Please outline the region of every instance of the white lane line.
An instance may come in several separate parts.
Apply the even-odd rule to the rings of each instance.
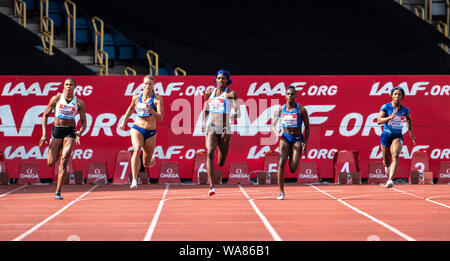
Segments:
[[[450,208],[450,206],[433,200],[430,199],[433,198],[437,197],[437,196],[425,198],[408,192],[401,190],[393,188],[392,189],[394,190],[401,193],[414,197],[425,200],[432,203],[448,208]]]
[[[167,199],[165,199],[169,189],[170,183],[167,183],[163,194],[158,206],[157,210],[148,229],[144,238],[143,241],[150,241],[152,237],[154,231],[161,212],[165,201]]]
[[[253,208],[262,221],[265,226],[268,230],[272,237],[275,241],[282,241],[281,237],[278,234],[267,219],[262,213],[253,201],[245,191],[241,185],[239,185],[239,187],[242,192],[246,197]]]
[[[420,199],[426,199],[423,197],[421,197],[417,195],[404,191],[394,188],[390,188],[393,190],[407,195]]]
[[[18,188],[11,191],[5,193],[1,195],[0,194],[0,198],[14,192],[27,186],[29,184],[26,184]]]
[[[11,241],[20,241],[32,233],[51,220],[56,217],[72,205],[79,201],[79,200],[85,196],[97,187],[99,186],[97,185],[95,185],[95,186],[68,204],[44,220],[27,231],[14,239]]]
[[[428,197],[430,198],[426,198],[425,200],[431,202],[442,206],[448,208],[450,208],[450,206],[433,200],[430,199],[432,198],[436,198],[434,197]]]
[[[415,239],[403,233],[397,229],[382,221],[362,211],[355,207],[354,207],[341,199],[339,199],[316,187],[317,186],[312,185],[313,188],[334,199],[360,214],[379,224],[398,235],[406,240],[411,241],[416,241]]]

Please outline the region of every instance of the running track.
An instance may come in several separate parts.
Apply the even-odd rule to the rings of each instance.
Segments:
[[[282,201],[276,200],[278,189],[276,185],[217,185],[215,196],[207,197],[207,185],[163,185],[152,184],[138,186],[137,190],[130,190],[128,185],[64,185],[63,190],[64,201],[53,200],[55,185],[0,185],[0,241],[63,241],[70,240],[93,241],[298,241],[363,241],[370,240],[393,241],[450,241],[450,185],[395,185],[393,189],[387,189],[380,185],[308,185],[286,184],[286,199]]]

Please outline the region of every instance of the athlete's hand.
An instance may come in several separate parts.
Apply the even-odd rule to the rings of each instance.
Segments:
[[[281,136],[281,128],[280,130],[272,129],[272,133],[274,133],[276,138],[277,138]]]
[[[201,132],[205,132],[206,124],[207,123],[202,123],[201,130]]]
[[[153,115],[157,112],[154,110],[153,110],[149,104],[146,104],[146,108],[148,112],[149,111],[151,115]]]
[[[390,114],[390,119],[393,119],[396,115],[397,111],[398,113],[399,107],[395,107],[394,111],[393,112],[391,116]]]
[[[304,153],[306,158],[307,156],[307,143],[303,142],[302,145],[302,150]]]
[[[413,145],[416,145],[416,141],[415,137],[411,131],[410,134],[410,135],[412,139],[413,143]]]
[[[79,132],[75,131],[75,143],[78,145],[80,145],[80,136]]]
[[[40,140],[39,143],[39,148],[42,144],[46,143],[44,144],[48,144],[47,140],[47,136],[45,135],[43,135]]]
[[[124,130],[124,126],[125,122],[123,122],[120,126],[119,124],[119,129],[123,131]]]

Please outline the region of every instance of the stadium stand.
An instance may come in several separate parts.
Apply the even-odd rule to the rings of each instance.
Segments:
[[[54,47],[67,54],[94,73],[99,73],[98,65],[95,63],[93,17],[99,17],[104,23],[104,51],[108,54],[110,75],[124,75],[124,67],[134,67],[140,75],[149,73],[148,49],[158,53],[159,75],[174,75],[174,67],[182,68],[192,75],[214,74],[217,68],[228,68],[233,74],[254,75],[333,75],[350,74],[354,75],[401,74],[446,74],[450,71],[448,49],[444,44],[450,45],[448,37],[448,1],[400,0],[334,1],[330,0],[310,1],[298,1],[291,3],[268,1],[245,1],[238,4],[206,1],[195,2],[176,0],[168,2],[162,1],[155,2],[131,0],[124,2],[76,0],[77,9],[76,42],[78,48],[66,48],[67,23],[63,0],[50,0],[49,5],[49,16],[54,23],[55,37]],[[26,0],[28,18],[27,29],[35,28],[35,20],[39,18],[40,0]],[[11,4],[13,0],[1,0],[0,5]],[[433,3],[429,7],[423,3]]]

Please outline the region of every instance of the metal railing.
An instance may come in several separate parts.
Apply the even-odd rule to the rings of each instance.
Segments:
[[[41,33],[41,40],[44,53],[46,53],[50,55],[53,55],[53,41],[54,37],[53,26],[53,20],[46,16],[44,18],[43,16],[43,21],[42,26],[43,24],[43,30]]]
[[[157,76],[159,72],[159,57],[157,53],[151,50],[148,50],[147,53],[146,53],[149,64],[149,74],[152,75],[153,75],[153,73],[152,69],[155,69],[155,75]],[[152,61],[152,57],[154,58],[155,62]]]
[[[132,68],[130,66],[126,66],[124,69],[124,73],[127,77],[129,74],[130,71],[133,75],[134,76],[136,76],[136,71]]]
[[[47,0],[40,0],[40,32],[43,32],[44,22],[44,17],[49,17],[49,1]],[[44,11],[44,3],[45,5],[45,14]]]
[[[450,17],[450,0],[446,0],[446,16],[447,32],[447,36],[449,33]]]
[[[103,76],[103,71],[106,77],[108,74],[108,55],[105,51],[101,50],[98,50],[96,53],[96,59],[98,60],[99,66],[99,75],[102,76]]]
[[[418,16],[422,18],[424,20],[426,20],[425,13],[426,15],[426,12],[423,7],[419,6],[415,6],[414,9],[414,13]],[[420,11],[420,15],[419,13]]]
[[[76,46],[76,7],[75,3],[69,0],[66,0],[64,3],[65,8],[67,17],[67,47],[69,48],[73,47],[74,49]],[[70,4],[72,8],[72,12],[70,12],[69,4]],[[72,31],[71,28],[71,23],[72,25]]]
[[[174,74],[177,76],[181,75],[180,74],[184,76],[188,75],[187,74],[186,71],[180,68],[181,67],[176,67],[174,70]]]
[[[438,21],[436,25],[437,29],[448,38],[448,25],[441,21]],[[440,47],[447,52],[448,52],[448,46],[446,44],[442,43],[441,42]]]
[[[98,51],[103,51],[104,30],[104,24],[103,20],[102,20],[96,16],[95,15],[92,19],[92,23],[94,30],[95,34],[94,47],[94,54],[95,58],[94,59],[94,63],[97,64],[98,62],[98,58],[97,60],[98,55]],[[97,21],[100,25],[100,29],[97,28],[97,22],[96,24]]]
[[[26,24],[27,17],[26,16],[26,3],[21,0],[14,0],[14,8],[13,15],[16,16],[17,16],[18,22],[18,23],[22,25],[26,28],[27,27]]]

